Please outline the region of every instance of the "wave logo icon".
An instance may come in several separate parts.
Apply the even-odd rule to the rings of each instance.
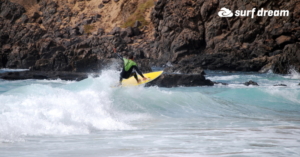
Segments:
[[[233,12],[230,10],[224,7],[222,8],[221,9],[218,13],[219,16],[222,17],[232,17],[233,16]]]

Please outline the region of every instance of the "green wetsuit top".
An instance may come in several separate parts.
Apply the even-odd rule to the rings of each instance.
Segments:
[[[137,66],[137,63],[131,60],[124,58],[123,57],[125,71],[128,71],[131,67],[136,66]]]

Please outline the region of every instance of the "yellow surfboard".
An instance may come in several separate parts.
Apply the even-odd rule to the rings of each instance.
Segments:
[[[148,80],[143,80],[137,73],[139,80],[140,78],[141,82],[139,84],[133,76],[127,79],[123,79],[122,81],[122,85],[120,86],[124,87],[135,86],[143,84],[150,82],[154,80],[158,77],[164,72],[162,71],[159,71],[155,72],[147,73],[143,74],[147,79]]]

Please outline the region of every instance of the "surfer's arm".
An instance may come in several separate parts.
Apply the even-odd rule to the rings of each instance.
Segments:
[[[123,60],[123,56],[118,53],[117,53],[115,48],[113,48],[114,52],[117,56],[119,59]]]
[[[117,57],[123,61],[123,56],[118,53],[116,53]]]

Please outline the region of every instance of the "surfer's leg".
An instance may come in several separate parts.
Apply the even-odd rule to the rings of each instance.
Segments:
[[[133,72],[131,71],[134,69],[131,68],[127,71],[126,72],[124,68],[123,67],[122,76],[123,78],[127,79],[132,76],[133,76]]]
[[[137,74],[135,73],[137,72],[134,72],[130,75],[133,75],[137,82],[139,83],[140,81],[138,78]]]
[[[119,82],[121,85],[123,78],[126,78],[126,70],[125,72],[124,68],[120,74],[120,80],[119,81],[121,82]]]
[[[128,71],[123,70],[120,75],[120,81],[122,81],[122,79],[127,79],[132,76],[132,73]]]
[[[120,75],[119,83],[121,84],[121,83],[123,79],[124,78]]]

